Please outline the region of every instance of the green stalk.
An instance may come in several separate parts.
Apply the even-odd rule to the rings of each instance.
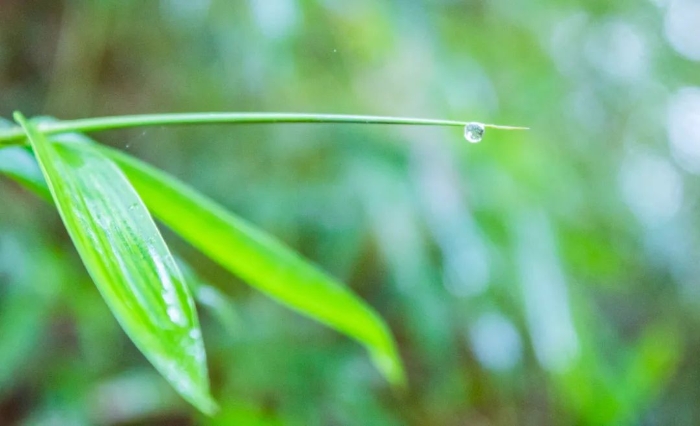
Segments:
[[[369,124],[425,125],[444,126],[466,126],[468,122],[445,120],[355,115],[279,113],[222,113],[186,113],[131,115],[80,119],[41,123],[37,125],[38,130],[44,134],[53,134],[71,132],[91,132],[123,128],[169,125],[212,124],[298,123],[346,123]],[[6,129],[0,129],[0,146],[25,144],[24,133],[19,126]],[[487,128],[510,130],[526,130],[526,127],[506,126],[490,124],[482,124]]]

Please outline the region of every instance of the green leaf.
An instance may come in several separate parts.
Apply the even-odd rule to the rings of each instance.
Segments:
[[[282,244],[231,214],[182,183],[144,163],[120,152],[96,145],[98,149],[118,162],[156,216],[194,245],[250,284],[283,303],[355,338],[366,346],[380,370],[392,383],[401,384],[404,380],[402,365],[387,327],[380,317],[369,307],[341,285],[302,259]],[[79,142],[88,143],[93,141],[87,137],[79,134],[63,134],[50,137],[53,141],[60,142],[68,149],[78,149]],[[206,305],[207,301],[199,300]]]
[[[176,255],[175,258],[199,306],[204,309],[215,318],[228,333],[233,334],[241,330],[240,320],[233,301],[218,289],[201,278],[190,265],[181,258]]]
[[[182,396],[205,413],[214,413],[216,405],[210,395],[203,341],[191,295],[174,260],[141,199],[119,168],[113,162],[88,144],[50,144],[35,126],[18,113],[14,116],[27,135],[62,219],[87,269],[119,323],[136,345]]]
[[[251,285],[282,303],[354,338],[365,345],[378,368],[392,384],[402,384],[404,380],[403,368],[388,327],[375,311],[345,287],[315,267],[269,235],[252,226],[194,190],[170,176],[130,156],[99,145],[99,150],[109,156],[122,168],[153,214],[194,246]]]
[[[4,148],[0,148],[0,173],[4,174],[16,181],[45,200],[51,200],[51,195],[45,183],[40,169],[33,156],[27,147],[17,146],[9,146]],[[13,127],[13,123],[0,117],[0,129]]]
[[[200,279],[191,267],[179,258],[175,257],[177,263],[192,293],[197,304],[201,307],[209,311],[224,328],[231,333],[235,333],[240,327],[238,316],[232,300],[216,288]],[[4,174],[48,202],[53,203],[51,194],[34,156],[29,147],[11,146],[4,148],[0,148],[0,174]],[[54,137],[63,140],[76,135],[62,135]],[[2,124],[2,119],[0,119],[0,127]]]

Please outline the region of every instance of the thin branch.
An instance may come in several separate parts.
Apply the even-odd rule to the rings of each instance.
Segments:
[[[91,132],[125,128],[170,125],[222,124],[309,123],[342,123],[447,126],[465,126],[470,122],[444,120],[394,117],[352,115],[278,113],[185,113],[134,115],[92,118],[38,123],[38,130],[45,134],[52,134],[72,132]],[[0,130],[0,146],[24,144],[24,134],[20,126]],[[505,126],[489,124],[482,125],[488,128],[508,130],[526,130],[526,127]]]

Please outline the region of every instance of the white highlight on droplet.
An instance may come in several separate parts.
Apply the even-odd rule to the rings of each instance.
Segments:
[[[485,128],[484,124],[476,122],[470,122],[465,125],[464,132],[464,136],[467,141],[471,143],[476,143],[480,142],[483,138],[485,132]]]
[[[169,306],[168,308],[167,306],[167,313],[172,322],[179,325],[184,325],[186,320],[185,319],[181,311],[178,307],[173,306]]]

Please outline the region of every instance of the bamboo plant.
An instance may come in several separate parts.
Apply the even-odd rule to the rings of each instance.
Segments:
[[[0,172],[55,205],[84,265],[121,327],[145,356],[182,397],[205,414],[213,414],[218,407],[211,394],[203,339],[198,320],[191,280],[182,270],[152,219],[157,219],[203,253],[255,288],[283,304],[353,338],[365,346],[378,370],[394,387],[405,385],[405,373],[394,341],[387,325],[377,312],[344,286],[268,234],[233,214],[181,181],[129,155],[99,144],[83,133],[110,129],[156,125],[274,123],[347,123],[456,126],[463,127],[467,141],[479,142],[486,128],[523,129],[518,127],[492,125],[470,122],[387,117],[272,113],[206,113],[121,116],[63,121],[45,118],[27,119],[20,113],[15,113],[16,124],[6,121],[0,122]]]

